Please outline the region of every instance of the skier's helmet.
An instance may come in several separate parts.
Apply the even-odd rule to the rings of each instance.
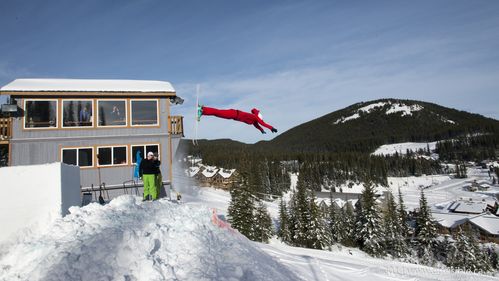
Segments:
[[[259,110],[255,108],[254,108],[250,111],[255,115],[257,115],[262,121],[263,119],[263,117]]]

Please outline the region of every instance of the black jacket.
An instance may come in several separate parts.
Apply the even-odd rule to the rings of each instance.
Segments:
[[[145,159],[141,161],[139,168],[139,175],[141,178],[143,174],[158,174],[161,172],[160,171],[159,167],[161,162],[158,160],[151,160]]]

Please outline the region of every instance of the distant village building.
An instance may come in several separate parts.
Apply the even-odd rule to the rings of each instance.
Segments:
[[[458,233],[459,229],[468,226],[479,234],[479,239],[484,242],[490,242],[499,243],[499,217],[488,213],[485,213],[477,215],[450,213],[433,213],[432,215],[436,222],[440,233],[454,235]]]
[[[188,161],[196,162],[197,164],[193,166],[188,168],[185,172],[188,177],[193,178],[197,180],[201,186],[211,186],[216,188],[220,188],[227,189],[235,182],[237,177],[237,173],[236,169],[229,169],[221,168],[213,166],[206,166],[202,164],[202,160],[200,159],[192,160],[195,158],[188,158]]]
[[[446,209],[441,212],[433,212],[432,215],[436,222],[440,233],[445,234],[450,234],[455,235],[459,230],[459,228],[470,227],[477,233],[479,233],[479,239],[486,242],[492,242],[499,243],[499,219],[498,202],[493,199],[486,199],[478,200],[470,198],[461,198],[451,203],[450,203]]]
[[[471,198],[461,198],[453,202],[448,206],[447,210],[452,213],[475,214],[479,214],[487,212],[494,214],[498,208],[498,204],[496,200],[492,199],[475,200]]]

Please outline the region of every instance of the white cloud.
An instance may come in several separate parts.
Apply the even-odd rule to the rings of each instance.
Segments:
[[[251,77],[227,77],[202,82],[201,104],[222,108],[235,108],[248,111],[253,107],[260,108],[267,122],[278,128],[282,132],[295,126],[357,102],[389,97],[422,100],[486,115],[498,119],[499,112],[496,106],[499,102],[497,91],[499,87],[499,69],[482,67],[454,67],[474,59],[474,55],[444,56],[437,49],[452,43],[441,40],[421,42],[403,42],[398,46],[392,46],[383,50],[374,51],[369,55],[365,54],[356,58],[349,53],[349,60],[320,66],[298,68]],[[255,129],[243,123],[209,117],[203,117],[198,130],[198,137],[211,139],[228,138],[251,143],[272,138],[273,134],[262,135]],[[195,113],[195,84],[190,84],[177,85],[178,94],[186,98],[186,104],[177,108],[176,112],[186,116],[187,137],[193,137],[193,132]],[[420,61],[407,62],[414,58]]]

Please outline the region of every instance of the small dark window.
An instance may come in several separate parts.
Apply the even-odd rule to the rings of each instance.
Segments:
[[[77,165],[77,149],[64,149],[62,152],[62,162],[66,164],[73,165]]]
[[[150,152],[154,152],[152,153],[158,154],[159,150],[159,145],[132,145],[132,163],[136,163],[137,161],[137,152],[140,151],[140,154],[143,159],[146,158],[147,153]]]
[[[79,149],[78,150],[78,165],[81,167],[86,167],[93,166],[93,156],[92,149],[90,148],[81,148]]]
[[[113,150],[113,164],[118,165],[128,164],[127,163],[127,151],[126,147],[114,147]]]
[[[146,153],[151,152],[155,153],[156,154],[157,154],[159,150],[159,146],[157,145],[150,145],[146,146]]]
[[[112,149],[107,147],[103,148],[98,148],[98,164],[101,165],[111,165],[112,163]]]
[[[141,151],[140,152],[141,157],[144,158],[144,146],[132,146],[132,163],[136,163],[137,161],[137,152]]]
[[[157,100],[132,100],[131,103],[132,121],[132,125],[158,125],[158,114],[157,110],[158,102]]]
[[[57,101],[51,100],[26,100],[25,107],[25,128],[44,128],[57,127]]]
[[[126,101],[122,100],[98,100],[98,122],[99,126],[126,126]]]
[[[81,167],[89,167],[93,166],[93,149],[91,148],[76,148],[72,149],[63,149],[62,152],[62,162],[68,164],[73,165],[77,165]]]
[[[63,100],[63,127],[89,127],[93,126],[93,112],[92,101],[80,100]]]

